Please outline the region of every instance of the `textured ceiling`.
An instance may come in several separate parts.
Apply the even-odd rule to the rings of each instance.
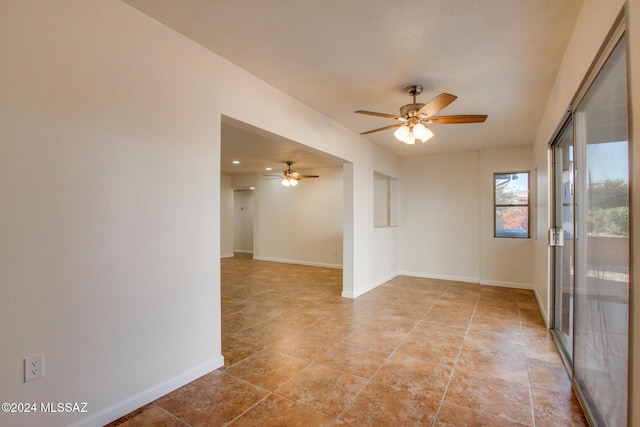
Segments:
[[[417,102],[425,102],[442,92],[452,93],[459,98],[440,114],[488,114],[487,122],[481,124],[433,125],[434,139],[411,147],[396,141],[391,130],[367,135],[368,139],[401,156],[500,147],[531,145],[563,55],[583,0],[301,0],[123,0],[129,4],[197,42],[357,133],[395,123],[389,119],[353,114],[358,109],[398,114],[400,106],[412,102],[402,88],[412,83],[425,86]]]

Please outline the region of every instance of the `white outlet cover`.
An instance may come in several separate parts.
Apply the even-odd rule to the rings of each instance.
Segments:
[[[44,376],[44,354],[40,353],[28,356],[24,359],[24,381],[28,382],[41,377]]]

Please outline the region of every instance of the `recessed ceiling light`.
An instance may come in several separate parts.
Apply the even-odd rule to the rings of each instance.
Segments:
[[[266,167],[265,169],[266,171],[270,171],[273,169],[270,167]]]
[[[236,164],[240,164],[240,161],[238,160],[233,160],[232,163],[238,165]]]
[[[255,190],[255,187],[251,186],[253,187],[249,187],[250,190]]]

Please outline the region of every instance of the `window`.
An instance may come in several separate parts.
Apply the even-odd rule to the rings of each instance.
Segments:
[[[529,238],[529,219],[530,215],[529,198],[529,172],[510,172],[508,173],[498,173],[494,174],[494,210],[495,214],[494,229],[494,237],[515,238]]]

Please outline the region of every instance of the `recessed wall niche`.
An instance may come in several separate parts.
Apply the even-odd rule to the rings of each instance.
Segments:
[[[380,228],[398,226],[397,216],[398,218],[397,207],[398,203],[397,198],[397,179],[388,176],[378,172],[374,171],[373,177],[374,183],[374,228]]]

